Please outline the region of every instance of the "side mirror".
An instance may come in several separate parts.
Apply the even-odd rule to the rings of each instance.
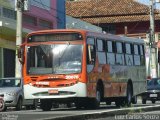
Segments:
[[[18,50],[18,58],[22,58],[22,49],[20,47]]]
[[[24,53],[23,54],[24,50],[21,46],[18,50],[18,58],[20,63],[23,64],[24,62],[24,57],[23,55]]]

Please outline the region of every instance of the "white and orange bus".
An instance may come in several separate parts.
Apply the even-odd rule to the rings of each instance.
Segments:
[[[104,101],[108,104],[114,101],[118,107],[122,104],[126,104],[130,107],[131,102],[136,103],[136,95],[140,94],[146,90],[146,76],[144,46],[144,42],[142,39],[138,39],[108,34],[98,33],[83,30],[69,29],[64,29],[60,30],[58,29],[56,30],[46,30],[33,32],[27,35],[25,42],[21,46],[19,54],[19,58],[22,64],[22,73],[24,80],[24,89],[25,99],[40,99],[41,107],[44,111],[52,108],[52,103],[57,102],[64,102],[62,103],[74,102],[76,107],[79,108],[83,107],[88,108],[88,107],[95,108],[99,107],[100,102]]]

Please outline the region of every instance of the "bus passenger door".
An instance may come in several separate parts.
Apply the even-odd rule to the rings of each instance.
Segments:
[[[94,39],[92,38],[88,38],[87,41],[87,57],[86,55],[87,61],[86,60],[87,64],[87,80],[88,78],[87,83],[87,93],[88,97],[95,97],[95,93],[97,92],[94,91],[95,89],[94,90],[95,86],[94,81],[96,81],[95,75],[96,75],[93,71],[95,65],[96,59],[96,49],[94,43]]]
[[[87,72],[90,73],[93,69],[95,64],[96,58],[96,54],[95,45],[88,44],[87,47]]]

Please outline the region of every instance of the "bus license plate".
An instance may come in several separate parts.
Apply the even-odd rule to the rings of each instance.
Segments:
[[[150,97],[157,97],[157,94],[150,94]]]
[[[58,94],[59,93],[57,89],[51,89],[47,91],[49,92],[47,93],[52,94]]]

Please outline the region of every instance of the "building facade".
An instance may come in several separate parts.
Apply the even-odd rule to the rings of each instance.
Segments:
[[[149,32],[150,28],[150,10],[149,6],[140,3],[135,0],[80,0],[76,1],[67,1],[66,4],[66,14],[71,16],[75,18],[77,18],[95,25],[102,27],[102,30],[108,33],[123,35],[134,37],[138,37],[145,38],[146,34]],[[160,32],[160,26],[159,22],[160,22],[159,10],[154,10],[155,16],[155,32]]]
[[[62,29],[65,28],[66,28],[66,9],[65,5],[66,1],[64,0],[57,0],[57,18],[58,16],[57,24],[57,28],[61,29],[62,27]]]
[[[15,75],[15,58],[16,40],[16,17],[15,4],[15,0],[0,0],[0,77],[14,77]],[[54,29],[61,28],[65,27],[65,16],[62,18],[61,19],[62,22],[61,27],[58,22],[60,17],[60,13],[59,15],[58,12],[60,8],[57,8],[57,4],[63,3],[64,5],[64,6],[62,4],[61,9],[63,13],[65,13],[65,9],[62,7],[65,7],[65,5],[63,0],[61,0],[61,2],[58,0],[35,0],[29,0],[29,10],[23,12],[23,19],[22,17],[23,24],[22,22],[23,28],[23,40],[25,36],[25,35],[30,32],[33,31],[47,29]]]

